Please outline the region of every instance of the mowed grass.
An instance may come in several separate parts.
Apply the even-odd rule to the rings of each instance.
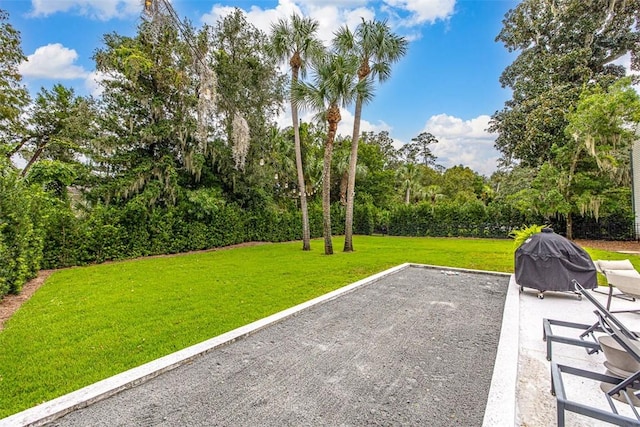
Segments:
[[[341,253],[343,241],[339,238],[334,239],[335,255],[323,256],[322,240],[313,241],[311,252],[302,252],[300,242],[264,245],[169,257],[150,258],[62,270],[55,272],[38,291],[6,324],[0,335],[0,419],[7,416],[139,365],[231,330],[404,262],[408,262],[506,272],[513,272],[513,242],[508,240],[367,237],[357,236],[354,243],[357,252]],[[617,255],[601,251],[595,255],[613,260]]]

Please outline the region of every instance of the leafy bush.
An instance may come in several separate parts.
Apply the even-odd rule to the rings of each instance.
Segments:
[[[42,234],[38,226],[41,216],[39,201],[43,194],[36,188],[31,189],[19,177],[17,171],[4,162],[0,162],[0,226],[0,299],[8,293],[18,293],[26,281],[34,277],[39,270],[42,259]]]
[[[103,262],[109,260],[117,260],[122,258],[127,252],[126,247],[129,236],[125,229],[118,221],[113,220],[119,217],[116,209],[98,205],[93,211],[82,223],[82,230],[81,235],[85,237],[80,243],[84,245],[83,253],[86,254],[85,262]]]
[[[56,268],[84,264],[88,257],[83,251],[86,247],[82,242],[86,240],[80,227],[80,222],[72,211],[68,204],[52,198],[48,198],[44,209],[47,219],[43,227],[44,235],[43,264],[44,268]]]
[[[532,236],[542,231],[542,229],[549,227],[545,225],[531,225],[529,226],[523,226],[522,228],[513,230],[509,233],[509,237],[514,238],[514,245],[516,249],[520,246],[528,239]]]
[[[354,208],[353,230],[355,234],[368,235],[373,234],[376,221],[376,208],[371,200],[367,200],[355,205]]]
[[[25,278],[34,276],[40,264],[48,268],[53,268],[149,255],[175,253],[219,247],[250,241],[280,242],[300,239],[302,227],[300,209],[293,203],[277,206],[273,203],[261,203],[245,209],[236,204],[225,201],[218,190],[186,191],[176,206],[157,206],[151,209],[143,198],[135,198],[121,205],[105,206],[100,204],[80,216],[70,206],[68,201],[30,188],[29,204],[14,202],[24,199],[22,193],[0,200],[2,214],[12,208],[13,218],[23,218],[17,222],[0,221],[0,293],[17,292],[15,283],[24,283]],[[514,230],[511,236],[531,234],[540,229],[520,230],[523,214],[505,202],[495,202],[486,206],[480,200],[466,199],[432,202],[427,201],[412,205],[397,205],[389,211],[379,211],[368,194],[357,198],[354,213],[354,233],[364,235],[382,231],[391,235],[447,237],[507,237]],[[322,208],[319,199],[309,203],[311,237],[322,237]],[[331,208],[333,235],[343,234],[345,210],[341,204],[335,203]],[[17,245],[15,232],[18,228],[21,234]],[[600,224],[606,224],[604,217]]]

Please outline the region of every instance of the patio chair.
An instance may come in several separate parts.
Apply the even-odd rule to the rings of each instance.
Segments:
[[[597,321],[591,325],[560,320],[545,318],[543,320],[543,339],[546,343],[546,359],[552,361],[552,345],[554,342],[582,347],[586,349],[588,354],[596,353],[602,350],[598,338],[595,333],[603,333],[601,326],[601,322]],[[630,339],[640,341],[640,333],[631,331],[590,293],[586,291],[578,281],[574,280],[572,282],[576,291],[585,297],[593,304],[596,309],[595,314],[600,313],[620,330]],[[582,332],[576,337],[561,335],[554,332],[552,327],[556,327],[576,329]]]
[[[553,343],[568,344],[585,348],[588,354],[598,353],[602,349],[595,334],[597,332],[603,332],[598,322],[591,325],[560,320],[545,318],[543,320],[543,341],[546,342],[546,360],[552,361],[552,347]],[[576,329],[583,332],[576,337],[561,335],[553,331],[552,327],[556,327]]]
[[[551,393],[556,396],[557,404],[557,421],[559,427],[563,427],[565,423],[565,412],[569,411],[613,424],[628,426],[640,426],[640,415],[635,407],[640,405],[636,393],[640,385],[640,370],[633,372],[629,372],[622,376],[608,372],[604,374],[551,362]],[[586,290],[574,279],[574,286],[597,307],[595,313],[598,319],[598,330],[603,331],[609,337],[636,363],[640,363],[640,347],[637,334],[630,331]],[[594,381],[600,382],[600,387],[609,405],[610,411],[590,406],[568,398],[564,387],[563,375],[571,375]],[[620,412],[620,404],[629,407],[628,416]],[[634,418],[629,417],[630,413]]]
[[[594,262],[596,269],[606,277],[609,288],[608,298],[606,308],[610,310],[612,298],[615,296],[633,301],[640,297],[640,275],[628,259],[626,260],[598,260]],[[639,310],[618,310],[617,312],[638,312]],[[619,294],[613,294],[614,287],[618,290]]]
[[[565,427],[565,412],[569,411],[620,426],[640,426],[640,415],[635,406],[637,399],[634,392],[640,387],[640,371],[632,373],[626,378],[591,371],[551,362],[551,394],[556,396],[557,406],[557,427]],[[592,380],[601,383],[600,387],[609,405],[610,411],[594,407],[568,398],[563,381],[563,375],[571,375],[588,380]],[[611,336],[636,360],[640,360],[640,350],[634,342],[630,340],[605,317],[598,312],[601,327]],[[621,413],[619,407],[620,403],[628,406],[635,419]],[[613,398],[620,402],[617,405]]]

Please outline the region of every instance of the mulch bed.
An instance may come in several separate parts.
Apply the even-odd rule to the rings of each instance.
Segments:
[[[23,286],[22,291],[17,295],[6,295],[0,302],[0,330],[2,330],[4,326],[4,322],[9,319],[22,304],[28,300],[55,270],[41,270],[36,277]]]

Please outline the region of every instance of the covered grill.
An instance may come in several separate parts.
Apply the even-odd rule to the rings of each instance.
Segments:
[[[543,291],[576,291],[571,281],[575,279],[586,289],[594,289],[597,285],[596,268],[589,255],[579,246],[547,228],[527,239],[515,252],[515,279],[521,290],[525,287],[540,290],[538,297],[543,298]]]

